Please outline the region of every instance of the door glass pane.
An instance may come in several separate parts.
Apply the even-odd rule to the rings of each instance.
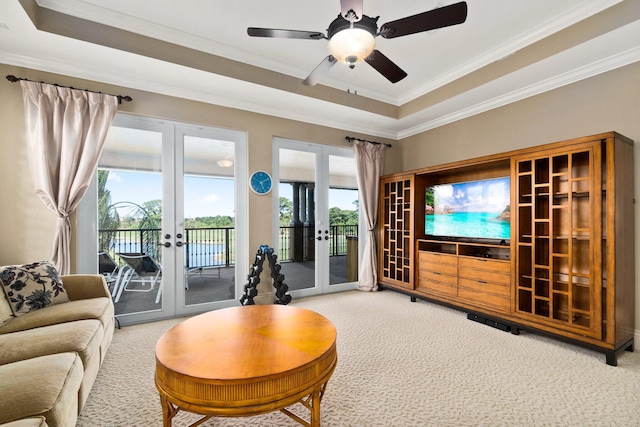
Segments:
[[[162,253],[160,243],[162,212],[162,136],[160,132],[113,126],[108,133],[104,150],[99,163],[98,172],[99,270],[106,278],[114,300],[116,315],[158,310],[162,307]]]
[[[234,142],[189,136],[184,136],[184,189],[183,193],[184,209],[184,233],[183,240],[185,285],[185,302],[187,306],[209,302],[235,299],[234,279],[235,255],[235,184],[234,177],[235,149]]]
[[[315,214],[316,196],[315,192],[316,160],[316,154],[302,151],[280,148],[279,153],[279,167],[280,227],[278,247],[279,247],[278,260],[282,267],[281,271],[290,290],[297,290],[316,287],[315,278],[316,263],[315,254]]]
[[[329,261],[329,284],[333,285],[348,282],[356,282],[358,277],[358,195],[355,158],[350,158],[330,155],[328,159],[329,163],[329,209],[330,234]]]

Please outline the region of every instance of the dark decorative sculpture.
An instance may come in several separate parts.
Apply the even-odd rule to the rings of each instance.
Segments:
[[[258,293],[257,286],[260,282],[260,275],[263,270],[263,265],[265,258],[268,260],[274,287],[276,288],[275,299],[274,303],[285,305],[291,301],[292,297],[287,294],[288,286],[284,282],[285,275],[280,274],[281,267],[277,262],[277,256],[272,248],[267,245],[260,245],[257,252],[248,277],[248,282],[244,287],[244,294],[240,299],[241,305],[255,305],[254,298]]]

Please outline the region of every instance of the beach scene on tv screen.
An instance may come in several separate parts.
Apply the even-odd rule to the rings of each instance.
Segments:
[[[437,236],[501,239],[510,239],[510,177],[499,178],[459,183],[438,185],[425,188],[425,234]]]

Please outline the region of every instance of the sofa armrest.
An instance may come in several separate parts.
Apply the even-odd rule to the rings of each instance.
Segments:
[[[71,275],[62,275],[61,280],[70,300],[91,299],[89,298],[105,297],[112,298],[103,275],[97,274],[73,274]]]

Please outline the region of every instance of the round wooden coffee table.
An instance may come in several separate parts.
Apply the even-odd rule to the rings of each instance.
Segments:
[[[169,330],[157,341],[155,383],[160,395],[165,427],[170,427],[174,416],[181,410],[203,415],[192,427],[214,416],[235,417],[255,415],[280,410],[304,426],[320,426],[320,405],[327,383],[337,365],[336,329],[328,319],[312,311],[291,306],[277,305],[250,305],[217,310],[190,318]],[[310,410],[310,423],[285,408],[299,402]]]

